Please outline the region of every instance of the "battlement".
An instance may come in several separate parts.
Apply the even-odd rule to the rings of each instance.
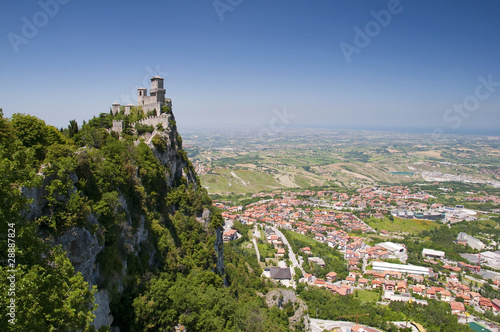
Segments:
[[[169,121],[173,115],[164,113],[159,116],[151,116],[134,122],[129,125],[135,130],[135,125],[140,124],[150,126],[150,125],[156,128],[158,124],[162,124],[165,129],[169,125]],[[114,131],[120,134],[123,130],[123,120],[112,120],[112,128],[108,131]]]
[[[166,128],[172,115],[170,114],[162,113],[162,107],[165,106],[172,110],[172,104],[171,99],[165,97],[166,90],[164,88],[164,79],[158,75],[151,78],[151,87],[150,94],[148,97],[147,88],[142,87],[138,88],[138,105],[121,105],[118,103],[113,103],[111,109],[112,114],[115,115],[123,110],[125,115],[128,115],[134,107],[142,110],[144,114],[154,110],[156,111],[156,116],[150,116],[130,124],[134,131],[136,124],[150,125],[156,128],[158,124],[162,124]],[[114,131],[120,134],[123,130],[123,120],[113,120],[112,126],[109,131]]]
[[[168,122],[171,116],[170,114],[165,114],[165,113],[158,116],[154,116],[139,120],[131,124],[132,127],[135,127],[136,124],[151,125],[155,127],[159,124],[168,124]]]
[[[157,115],[160,116],[162,107],[167,106],[171,109],[172,104],[170,99],[165,97],[166,91],[164,88],[164,79],[159,76],[155,76],[151,78],[151,87],[150,94],[148,97],[147,88],[142,87],[138,88],[138,92],[137,105],[127,105],[123,106],[117,103],[113,103],[111,109],[113,116],[120,112],[123,107],[125,115],[130,114],[131,108],[134,107],[141,107],[144,112],[149,112],[155,110]]]
[[[123,128],[123,120],[112,120],[112,129],[111,127],[110,131],[114,131],[119,133],[120,134],[122,132]]]

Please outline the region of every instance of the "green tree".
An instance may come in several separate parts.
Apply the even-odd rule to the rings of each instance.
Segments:
[[[71,138],[77,134],[79,130],[78,125],[76,120],[71,120],[69,126],[68,124],[68,129],[69,137]]]
[[[15,137],[14,135],[14,131],[11,124],[10,123],[3,115],[3,111],[0,107],[0,144],[5,145],[8,143],[13,141]]]
[[[133,129],[131,125],[131,122],[129,117],[126,117],[123,121],[122,136],[124,137],[128,135],[129,136],[133,135],[134,133]]]
[[[36,157],[40,161],[44,159],[47,147],[53,144],[59,143],[65,145],[66,141],[64,137],[55,127],[46,125],[44,121],[30,115],[16,113],[12,117],[11,122],[17,137],[25,147],[34,148]]]
[[[74,273],[74,269],[62,250],[55,247],[50,253],[46,261],[40,264],[30,266],[24,265],[17,265],[15,274],[15,324],[9,323],[8,306],[11,297],[5,296],[0,297],[1,307],[1,316],[2,330],[15,331],[72,331],[79,330],[88,331],[95,316],[92,312],[97,307],[94,303],[95,286],[90,290],[88,283],[84,281],[82,275]],[[2,294],[8,294],[10,286],[8,277],[12,275],[8,267],[0,267],[0,285]]]

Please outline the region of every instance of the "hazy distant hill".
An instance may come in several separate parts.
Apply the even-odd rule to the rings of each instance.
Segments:
[[[384,184],[397,184],[440,181],[449,181],[475,183],[500,187],[500,138],[487,136],[467,136],[447,135],[437,138],[430,134],[411,134],[392,132],[386,132],[288,128],[272,136],[264,136],[252,131],[230,130],[188,132],[184,135],[188,154],[199,172],[203,184],[210,193],[251,193],[276,189],[333,186],[355,188],[361,185]]]

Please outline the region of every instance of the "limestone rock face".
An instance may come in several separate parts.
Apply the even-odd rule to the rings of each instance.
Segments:
[[[217,259],[216,268],[218,274],[220,275],[224,275],[225,273],[224,259],[223,254],[224,256],[223,235],[223,229],[220,227],[216,229],[216,239],[214,243],[214,248],[217,255]],[[228,285],[227,280],[225,276],[224,277],[223,281],[226,288]]]
[[[147,140],[147,143],[154,152],[156,156],[161,163],[169,168],[168,181],[168,185],[172,186],[175,180],[184,176],[188,183],[192,183],[196,184],[195,176],[190,169],[187,173],[183,170],[187,165],[187,160],[183,160],[180,151],[182,148],[182,143],[176,127],[171,124],[176,122],[172,113],[168,118],[169,124],[164,131],[155,130],[150,139]],[[153,138],[156,136],[165,141],[164,149],[158,149],[153,143]]]
[[[67,253],[67,255],[74,267],[76,272],[80,272],[84,276],[85,280],[93,284],[97,284],[99,276],[99,270],[96,264],[96,259],[97,255],[104,247],[98,243],[97,236],[86,229],[79,227],[73,227],[56,240],[56,244],[61,244],[63,248]]]
[[[103,326],[110,326],[114,319],[110,312],[109,304],[110,300],[109,301],[108,291],[104,289],[100,289],[95,295],[95,301],[98,305],[97,311],[94,311],[95,316],[96,316],[93,322],[93,326],[97,329]]]
[[[223,235],[223,231],[222,227],[218,227],[215,231],[216,238],[214,244],[214,249],[216,253],[217,258],[216,265],[216,271],[214,271],[220,275],[225,275],[224,256]],[[201,216],[196,218],[198,222],[200,222],[204,227],[207,231],[211,220],[211,212],[209,209],[205,208],[202,213]],[[223,280],[225,286],[229,285],[228,284],[225,276]]]
[[[43,198],[44,194],[44,188],[22,188],[22,192],[25,197],[31,201],[28,209],[26,212],[26,216],[28,220],[32,220],[42,215],[42,209],[47,205],[47,200]]]
[[[307,313],[307,305],[302,299],[298,299],[294,290],[288,289],[274,289],[267,293],[265,297],[265,300],[268,307],[276,306],[281,310],[287,302],[291,302],[295,304],[296,311],[292,317],[289,317],[289,329],[294,330],[294,325],[301,321],[306,325],[304,330],[309,331],[309,321]]]
[[[99,281],[102,280],[101,272],[97,263],[97,255],[103,250],[104,246],[99,244],[96,234],[93,234],[85,228],[77,227],[73,227],[56,239],[56,244],[60,244],[66,252],[69,259],[73,265],[76,272],[80,272],[84,278],[91,286],[99,284]],[[97,330],[102,326],[110,326],[114,320],[109,307],[109,297],[108,290],[104,289],[99,289],[95,295],[95,300],[98,305],[97,311],[94,311],[95,317],[93,325]]]

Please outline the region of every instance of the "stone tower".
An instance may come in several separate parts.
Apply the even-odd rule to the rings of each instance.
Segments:
[[[138,106],[143,105],[144,105],[146,97],[147,97],[147,88],[141,87],[139,88],[138,89],[138,99],[137,97],[138,102]]]
[[[161,114],[161,110],[163,106],[167,106],[171,109],[172,104],[170,99],[165,97],[166,91],[164,88],[164,79],[159,76],[155,76],[151,78],[151,86],[150,95],[148,96],[147,88],[142,87],[138,88],[138,98],[137,96],[138,103],[137,107],[141,107],[144,112],[149,112],[156,109],[156,116],[159,116]],[[119,113],[121,106],[119,103],[114,103],[112,106],[112,110],[113,114]],[[125,114],[131,113],[130,112],[132,105],[126,105],[125,108]]]
[[[156,100],[163,103],[165,99],[165,95],[166,91],[163,84],[165,80],[161,77],[159,76],[155,76],[151,78],[151,86],[150,95],[152,96],[156,96]]]
[[[145,112],[148,112],[155,109],[158,116],[161,111],[161,107],[165,105],[165,95],[166,91],[164,88],[164,79],[159,76],[155,76],[151,78],[151,85],[150,96],[147,95],[147,88],[138,88],[138,106],[142,107]]]

